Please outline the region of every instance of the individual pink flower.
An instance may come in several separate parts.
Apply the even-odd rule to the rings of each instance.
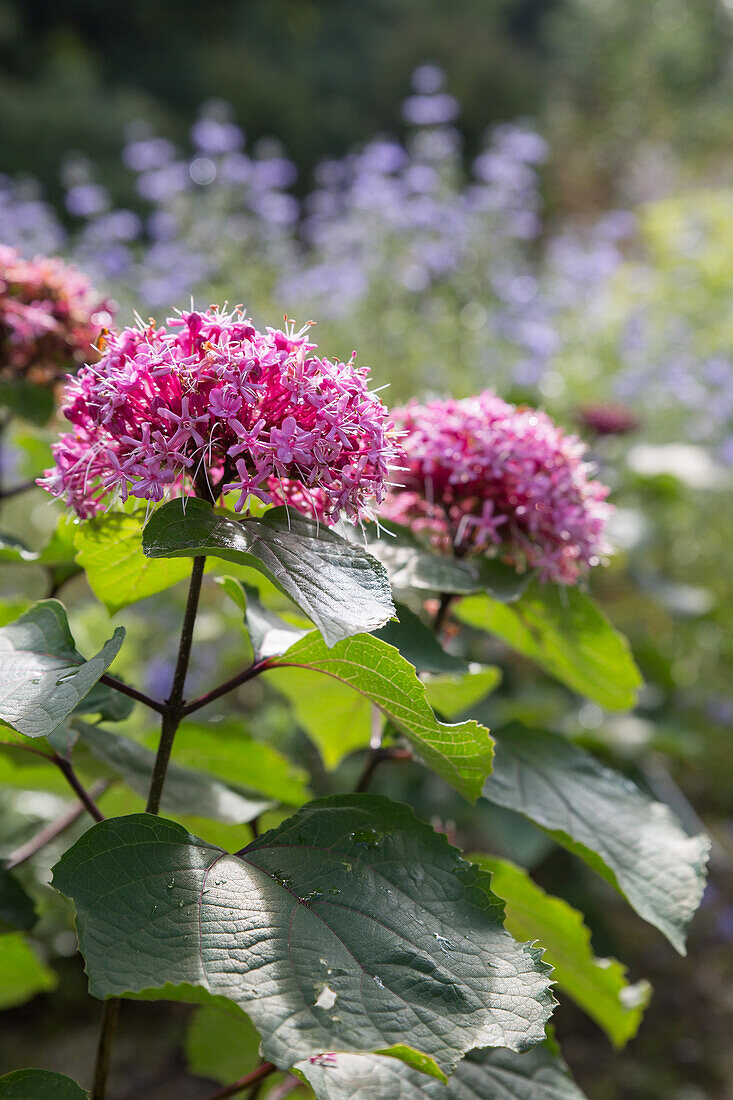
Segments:
[[[368,369],[317,356],[304,331],[256,330],[240,307],[229,313],[212,306],[208,311],[183,313],[160,327],[128,328],[109,336],[100,363],[82,369],[66,386],[63,412],[74,428],[52,448],[56,465],[40,483],[84,518],[96,514],[117,498],[138,497],[155,503],[170,495],[192,492],[213,502],[229,491],[239,494],[234,507],[241,511],[251,496],[266,502],[289,504],[331,525],[342,516],[355,522],[383,499],[388,472],[397,450],[384,406],[367,387]]]
[[[102,332],[112,322],[112,306],[93,292],[85,276],[59,259],[39,256],[32,260],[23,259],[14,249],[0,245],[0,378],[5,380],[22,378],[34,384],[51,385],[69,372],[96,358],[96,345]]]
[[[591,476],[593,470],[583,458],[586,447],[576,436],[565,434],[546,414],[532,408],[511,406],[489,391],[464,400],[436,400],[424,405],[413,402],[393,412],[394,426],[403,433],[404,469],[398,476],[401,486],[392,490],[380,514],[424,534],[439,548],[460,557],[480,553],[495,555],[520,570],[537,569],[542,579],[574,584],[584,570],[599,563],[610,550],[603,533],[612,507],[605,502],[609,489]]]

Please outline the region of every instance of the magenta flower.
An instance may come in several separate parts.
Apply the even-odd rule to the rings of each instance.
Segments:
[[[425,534],[435,546],[460,556],[489,552],[521,570],[537,568],[542,579],[574,584],[584,569],[598,564],[610,550],[603,533],[612,507],[605,502],[609,489],[591,476],[591,466],[583,460],[585,446],[577,437],[566,434],[545,414],[532,408],[511,406],[489,391],[465,400],[433,401],[423,406],[414,402],[392,413],[396,428],[404,432],[405,471],[398,476],[402,486],[390,493],[381,514]]]
[[[56,464],[39,483],[85,518],[95,514],[114,500],[134,496],[156,503],[167,496],[190,492],[214,502],[227,492],[239,493],[235,508],[241,511],[251,495],[265,502],[287,503],[331,525],[342,516],[355,522],[383,499],[386,478],[396,450],[385,407],[367,388],[368,369],[318,357],[303,333],[270,329],[260,334],[238,307],[230,314],[213,307],[203,313],[184,313],[160,327],[128,328],[108,337],[105,353],[98,365],[86,367],[67,383],[63,412],[74,428],[52,448]]]
[[[0,245],[0,379],[24,379],[35,384],[50,385],[72,370],[96,357],[96,343],[102,332],[112,321],[112,308],[109,302],[101,301],[93,292],[85,276],[59,259],[39,256],[30,261],[24,259],[13,249]]]

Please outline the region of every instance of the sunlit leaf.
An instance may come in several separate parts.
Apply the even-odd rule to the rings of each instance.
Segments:
[[[125,635],[124,629],[118,626],[112,637],[94,657],[86,662],[76,649],[63,605],[55,599],[40,601],[13,623],[0,628],[0,718],[20,732],[31,737],[46,736],[64,721],[92,689],[117,655]]]
[[[39,993],[53,989],[57,983],[57,976],[41,962],[35,952],[20,933],[0,935],[0,1010],[23,1004]]]
[[[574,1083],[563,1060],[544,1044],[521,1054],[501,1049],[473,1051],[460,1063],[446,1085],[422,1076],[396,1060],[368,1054],[330,1053],[297,1065],[297,1073],[310,1084],[318,1100],[360,1100],[368,1095],[383,1100],[511,1100],[584,1100],[583,1095]]]
[[[622,1046],[636,1034],[651,993],[648,983],[643,981],[631,986],[626,979],[626,969],[617,959],[596,957],[592,949],[590,934],[580,913],[562,899],[548,894],[532,880],[525,870],[512,863],[492,857],[471,855],[471,860],[492,874],[492,888],[506,903],[505,927],[518,939],[538,942],[544,949],[544,958],[553,968],[553,977],[560,989],[566,993],[599,1024],[616,1046]]]
[[[353,689],[381,710],[414,746],[426,764],[467,798],[475,800],[491,767],[492,741],[487,729],[472,720],[450,725],[438,721],[426,700],[425,689],[411,665],[389,644],[371,635],[359,635],[339,643],[328,649],[317,633],[313,632],[296,643],[280,658],[273,659],[272,668],[286,667],[302,669],[304,677],[315,672],[328,676]],[[343,723],[344,716],[341,710],[337,716],[325,711],[318,726],[317,743],[351,736]]]
[[[484,595],[468,597],[456,604],[455,615],[466,624],[499,636],[513,649],[531,659],[574,691],[586,696],[608,709],[625,709],[635,705],[637,693],[642,681],[626,640],[611,625],[594,602],[577,588],[533,583],[515,603],[508,604]]]
[[[461,860],[443,836],[418,822],[409,808],[366,794],[318,800],[232,856],[196,838],[174,823],[147,814],[107,820],[88,830],[54,869],[54,886],[76,903],[78,933],[93,995],[102,997],[185,983],[227,996],[247,1011],[263,1038],[263,1055],[282,1068],[324,1049],[381,1049],[410,1040],[410,1045],[447,1066],[479,1043],[521,1049],[541,1040],[552,1005],[547,970],[535,950],[512,939],[502,928],[502,906],[488,889],[488,876]]]
[[[261,571],[288,596],[316,625],[329,646],[358,632],[373,630],[384,624],[394,613],[389,584],[383,567],[362,547],[346,541],[327,528],[321,527],[297,512],[280,507],[270,509],[258,519],[239,519],[215,511],[204,501],[192,497],[188,501],[174,500],[155,511],[144,530],[143,545],[145,553],[152,558],[187,557],[207,554]]]

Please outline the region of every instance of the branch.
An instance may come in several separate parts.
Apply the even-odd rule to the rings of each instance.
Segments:
[[[224,1100],[235,1095],[246,1088],[258,1085],[263,1080],[275,1071],[276,1067],[271,1063],[265,1062],[249,1074],[235,1082],[207,1096],[204,1100]]]
[[[186,607],[183,620],[176,663],[170,695],[162,710],[161,734],[153,769],[146,807],[146,812],[154,814],[158,813],[175,734],[184,714],[183,695],[192,645],[194,628],[205,565],[205,556],[194,557]]]
[[[100,677],[100,682],[139,702],[161,714],[165,713],[165,705],[142,692],[128,685],[122,681],[106,673]]]
[[[54,754],[50,759],[60,770],[84,807],[97,823],[105,820],[104,815],[95,804],[94,800],[84,787],[78,778],[70,762],[58,754]]]
[[[249,667],[204,695],[199,697],[183,707],[183,715],[185,716],[196,711],[226,694],[253,678],[270,667],[270,659],[266,658],[260,661],[255,662]]]
[[[450,593],[443,593],[441,597],[440,604],[434,620],[432,626],[433,631],[437,634],[439,634],[443,626],[451,605],[454,599],[454,595]]]
[[[377,768],[385,761],[404,762],[412,760],[412,754],[409,749],[391,748],[377,748],[370,751],[360,778],[355,788],[355,793],[360,793],[366,791]]]
[[[35,487],[36,483],[35,479],[29,479],[28,481],[20,483],[7,489],[3,489],[0,493],[0,497],[3,501],[21,494]]]
[[[3,865],[9,870],[14,868],[27,861],[60,835],[80,817],[86,811],[86,807],[79,802],[70,806],[53,821],[48,824],[33,837],[13,851]],[[90,788],[89,795],[95,799],[101,796],[111,784],[104,780],[99,780]]]

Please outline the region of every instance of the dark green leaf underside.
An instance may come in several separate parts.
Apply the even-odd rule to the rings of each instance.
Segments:
[[[679,952],[684,954],[686,929],[702,898],[709,841],[706,836],[688,836],[670,809],[646,796],[629,780],[598,762],[593,756],[558,735],[514,724],[496,733],[495,767],[484,788],[484,796],[491,801],[523,814],[610,881],[642,917],[663,932]]]
[[[281,507],[270,509],[259,518],[239,520],[215,511],[202,500],[173,500],[157,510],[146,525],[143,537],[144,553],[153,558],[210,555],[259,570],[293,600],[318,628],[329,645],[357,633],[377,629],[394,614],[387,574],[381,564],[361,547],[346,541],[327,528],[321,527],[295,511]]]

